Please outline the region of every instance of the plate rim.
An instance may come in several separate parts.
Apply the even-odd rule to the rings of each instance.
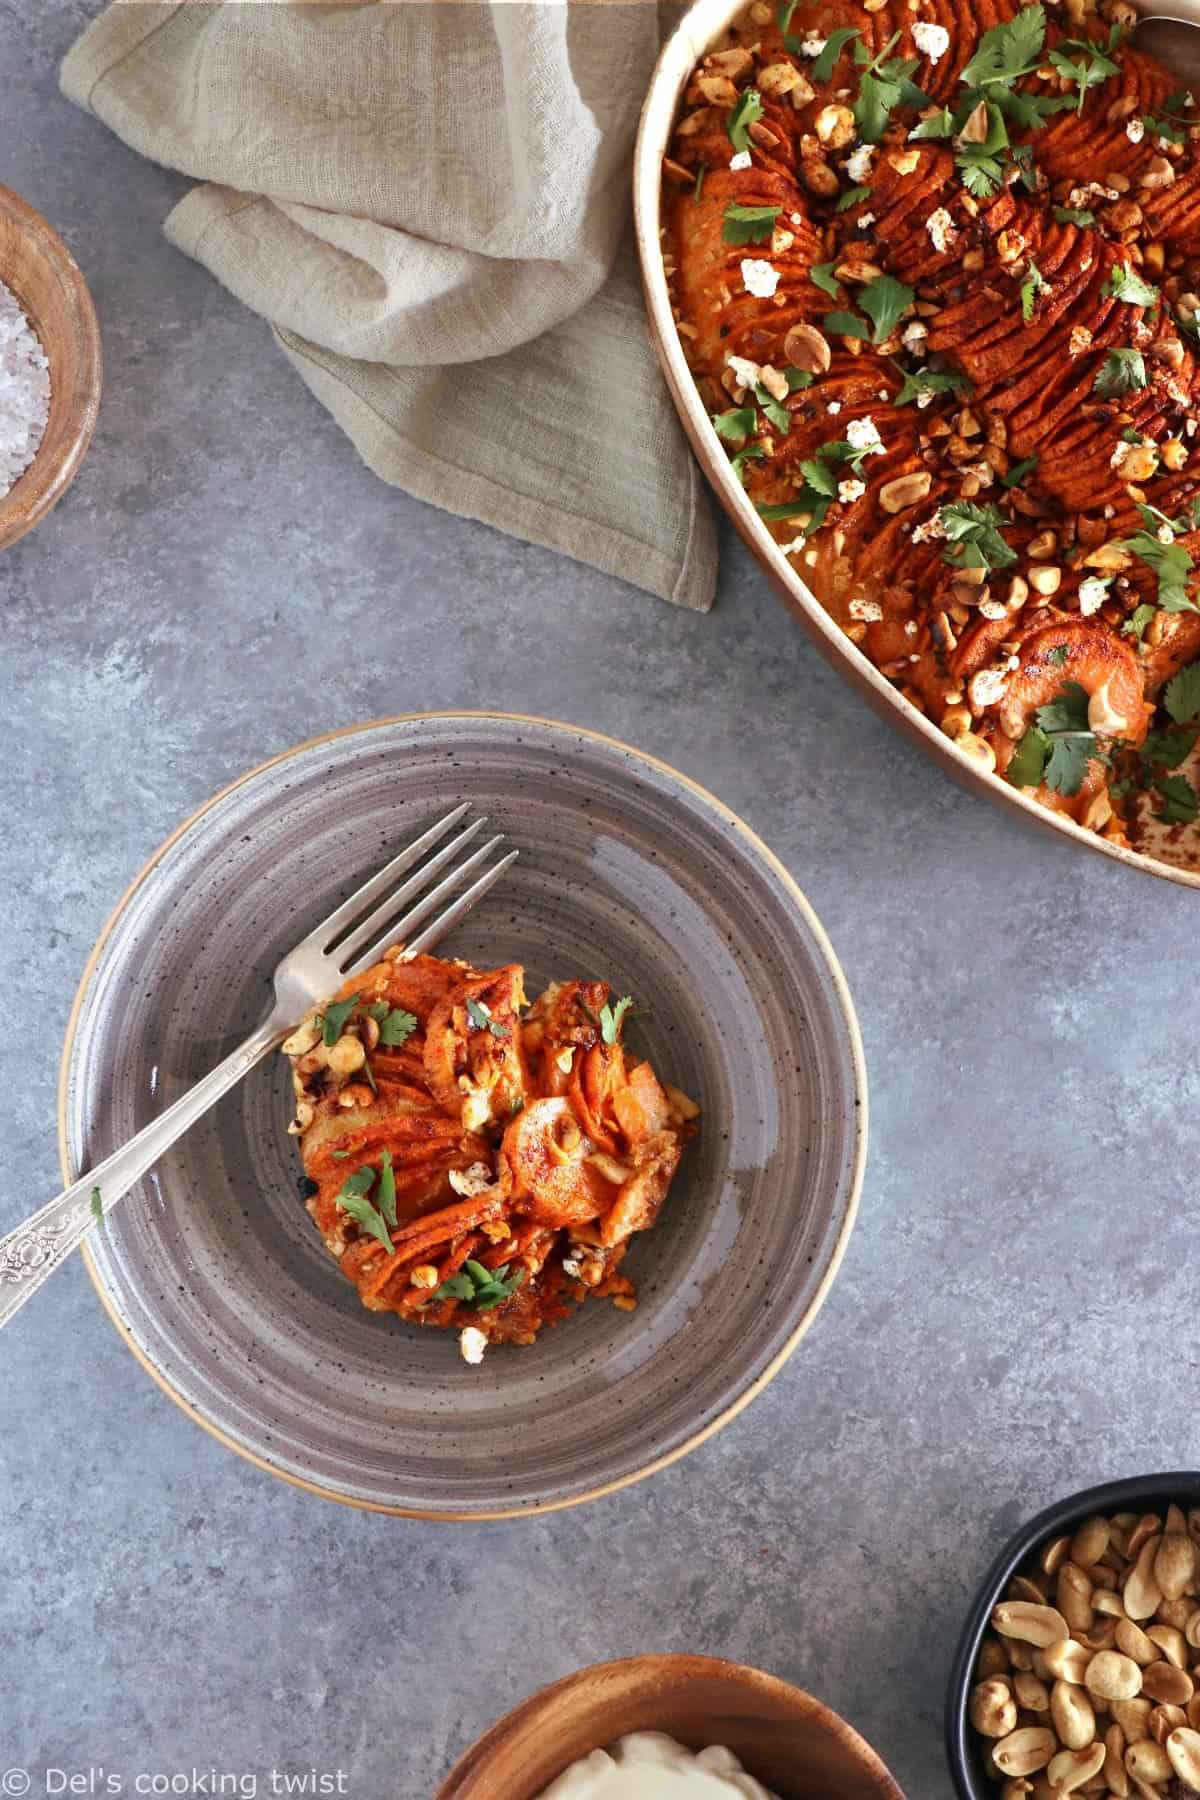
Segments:
[[[178,840],[231,793],[269,770],[321,746],[392,725],[461,720],[484,720],[544,728],[584,738],[637,759],[686,788],[714,809],[740,840],[764,859],[807,924],[828,970],[849,1048],[855,1104],[849,1109],[852,1159],[844,1215],[826,1269],[802,1318],[760,1374],[705,1426],[674,1447],[624,1475],[563,1498],[510,1507],[464,1511],[416,1508],[353,1497],[279,1467],[205,1416],[180,1393],[135,1340],[102,1280],[85,1238],[79,1250],[106,1315],[137,1362],[174,1404],[218,1443],[275,1478],[327,1501],[359,1511],[436,1522],[473,1523],[537,1517],[599,1499],[642,1481],[683,1458],[733,1420],[767,1387],[795,1351],[820,1311],[837,1276],[856,1220],[865,1173],[869,1131],[869,1095],[865,1056],[854,1004],[844,971],[820,918],[793,876],[769,845],[731,808],[708,789],[661,758],[599,730],[540,715],[488,709],[451,708],[381,716],[316,735],[263,760],[227,782],[182,820],[151,854],[126,887],[102,927],[81,974],[65,1028],[56,1092],[58,1154],[64,1183],[76,1179],[69,1148],[67,1115],[71,1068],[81,1010],[107,942],[138,891]]]

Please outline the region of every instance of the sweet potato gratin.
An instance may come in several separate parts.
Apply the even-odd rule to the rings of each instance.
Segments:
[[[543,1324],[556,1322],[591,1292],[632,1311],[635,1287],[619,1269],[633,1234],[655,1223],[699,1110],[683,1093],[660,1084],[649,1062],[630,1058],[621,1040],[631,1000],[612,1000],[605,982],[554,983],[527,1012],[519,965],[481,972],[462,962],[392,952],[299,1026],[282,1047],[292,1064],[297,1113],[289,1130],[300,1138],[309,1209],[327,1248],[369,1309],[396,1312],[417,1323],[458,1329],[465,1360],[478,1363],[488,1342],[531,1343]]]
[[[1181,862],[1200,862],[1196,743],[1200,730],[1200,618],[1192,560],[1200,541],[1197,362],[1200,327],[1200,109],[1168,71],[1123,41],[1137,17],[1125,0],[1016,7],[1011,0],[818,0],[756,1],[694,72],[664,168],[664,251],[678,331],[701,394],[747,492],[794,567],[869,659],[974,760],[1100,834]]]

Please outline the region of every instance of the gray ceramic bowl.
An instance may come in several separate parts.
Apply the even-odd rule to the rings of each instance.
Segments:
[[[635,1244],[628,1263],[642,1293],[633,1315],[593,1302],[527,1350],[495,1350],[478,1370],[462,1364],[454,1336],[366,1313],[321,1246],[299,1199],[300,1164],[287,1131],[289,1084],[282,1057],[265,1064],[188,1136],[91,1240],[91,1270],[114,1321],[148,1371],[202,1425],[271,1472],[348,1503],[413,1514],[480,1519],[566,1505],[626,1483],[676,1458],[733,1415],[776,1372],[822,1304],[852,1225],[865,1148],[865,1076],[851,1002],[826,937],[798,889],[769,851],[715,799],[663,765],[606,738],[544,721],[472,713],[386,720],[303,745],[242,778],[190,819],[158,853],[119,906],[86,970],[64,1049],[61,1107],[64,1164],[69,1172],[106,1154],[223,1054],[260,1018],[275,961],[394,848],[459,798],[473,802],[521,849],[520,862],[443,948],[486,961],[523,960],[531,993],[552,974],[603,975],[653,1009],[635,1037],[666,1076],[700,1099],[705,1113],[657,1229]]]

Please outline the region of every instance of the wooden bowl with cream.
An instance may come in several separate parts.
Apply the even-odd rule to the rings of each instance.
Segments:
[[[720,1744],[734,1753],[746,1771],[784,1800],[905,1800],[901,1789],[874,1751],[844,1719],[810,1695],[769,1674],[721,1659],[688,1655],[645,1655],[589,1667],[538,1692],[499,1721],[462,1757],[438,1791],[437,1800],[534,1800],[573,1763],[633,1732],[661,1732],[692,1750]]]

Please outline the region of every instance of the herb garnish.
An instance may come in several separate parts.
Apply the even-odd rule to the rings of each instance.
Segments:
[[[607,1045],[615,1045],[618,1041],[625,1018],[639,1016],[644,1009],[635,1008],[632,996],[627,995],[620,998],[614,1006],[606,1004],[601,1008],[598,1017],[602,1040]]]
[[[744,152],[750,148],[749,126],[762,118],[763,106],[761,94],[754,87],[747,87],[740,95],[726,123],[727,134],[736,152]]]
[[[836,300],[840,296],[841,286],[833,274],[837,259],[822,264],[812,265],[809,270],[809,275],[814,284]]]
[[[1186,548],[1175,541],[1178,533],[1195,529],[1200,502],[1193,502],[1192,514],[1171,520],[1156,508],[1142,504],[1137,505],[1145,527],[1130,538],[1118,541],[1117,547],[1130,551],[1156,574],[1157,586],[1157,606],[1168,612],[1200,612],[1200,606],[1187,594],[1186,581],[1192,570],[1191,558]]]
[[[885,274],[877,277],[865,285],[859,292],[859,304],[871,319],[874,329],[872,334],[860,319],[848,312],[836,312],[825,316],[823,323],[828,331],[841,335],[868,339],[878,346],[886,340],[915,298],[913,289]]]
[[[965,376],[950,372],[937,372],[920,368],[905,373],[903,385],[892,401],[893,407],[911,403],[927,392],[931,395],[944,392],[956,392],[971,387]]]
[[[1186,143],[1187,135],[1185,131],[1165,120],[1147,115],[1142,118],[1146,129],[1164,141],[1174,144]]]
[[[766,418],[780,432],[785,435],[789,433],[791,425],[791,415],[783,404],[772,396],[760,382],[755,387],[755,396]]]
[[[471,1022],[476,1029],[487,1029],[494,1038],[504,1040],[510,1035],[510,1027],[493,1019],[489,1006],[470,997],[466,1003],[466,1009]]]
[[[381,1154],[380,1188],[378,1199],[378,1209],[389,1226],[395,1230],[397,1223],[397,1210],[396,1185],[391,1152],[385,1149]]]
[[[809,522],[806,528],[810,532],[819,529],[833,500],[837,498],[837,467],[843,464],[848,465],[856,475],[860,473],[865,456],[878,451],[882,446],[875,442],[860,446],[839,439],[820,446],[814,458],[801,462],[800,467],[805,479],[804,485],[792,500],[773,504],[758,504],[757,509],[763,520],[781,520],[807,514]]]
[[[367,1009],[369,1014],[380,1026],[380,1042],[384,1047],[393,1048],[401,1046],[418,1027],[418,1020],[414,1015],[401,1008],[391,1008],[385,1000],[373,1004]]]
[[[1037,465],[1039,457],[1035,454],[1014,464],[1001,479],[1001,484],[1006,488],[1014,488],[1019,486],[1023,483],[1024,479]]]
[[[858,95],[853,109],[859,136],[866,143],[878,143],[887,128],[892,110],[898,105],[918,107],[928,104],[928,96],[911,79],[919,65],[919,59],[893,58],[890,54],[902,34],[897,30],[874,58],[861,40],[855,47],[855,62],[862,70]]]
[[[1071,223],[1081,228],[1093,227],[1096,223],[1095,214],[1090,210],[1056,205],[1052,207],[1052,217],[1056,222],[1065,223]]]
[[[730,466],[740,483],[744,486],[745,482],[744,465],[747,460],[757,460],[765,458],[766,454],[765,447],[760,443],[754,443],[746,446],[738,451],[730,460]]]
[[[468,1258],[463,1269],[450,1277],[435,1290],[432,1297],[436,1302],[454,1299],[467,1301],[477,1310],[489,1310],[510,1297],[523,1283],[526,1271],[523,1265],[517,1268],[512,1277],[508,1277],[509,1264],[505,1263],[494,1270],[489,1270],[477,1261]]]
[[[1182,725],[1159,732],[1150,732],[1139,749],[1139,756],[1149,768],[1173,769],[1183,762],[1193,749],[1200,734],[1200,727]]]
[[[92,1187],[90,1201],[90,1209],[93,1217],[102,1222],[104,1218],[101,1191],[98,1185]]]
[[[991,504],[982,505],[972,502],[951,502],[940,507],[937,517],[946,537],[954,548],[943,553],[943,560],[952,566],[963,568],[999,569],[1018,561],[1017,554],[1002,536],[1000,528],[1006,521],[999,509]]]
[[[721,438],[736,445],[742,444],[755,428],[756,420],[754,407],[743,407],[729,410],[712,418],[714,429]]]
[[[1160,297],[1158,289],[1144,281],[1129,264],[1117,264],[1113,268],[1101,291],[1105,297],[1113,297],[1126,303],[1149,307],[1156,306]]]
[[[338,1041],[346,1021],[361,997],[356,993],[343,1002],[330,1002],[325,1008],[322,1026],[323,1044],[329,1048]]]
[[[829,34],[821,51],[812,64],[811,78],[814,83],[820,85],[829,81],[842,50],[851,40],[861,36],[857,27],[843,27],[835,30]]]
[[[1111,58],[1111,52],[1117,48],[1123,35],[1120,25],[1113,25],[1103,49],[1094,39],[1063,39],[1049,54],[1049,62],[1067,81],[1078,85],[1077,112],[1081,114],[1088,90],[1101,84],[1120,72],[1118,66]]]
[[[1180,724],[1188,722],[1200,716],[1200,661],[1186,666],[1167,684],[1162,704],[1170,717]]]
[[[1088,694],[1079,682],[1066,682],[1055,699],[1036,709],[1037,723],[1029,727],[1022,737],[1006,771],[1009,782],[1019,787],[1036,786],[1042,782],[1059,793],[1070,796],[1078,793],[1090,762],[1097,753],[1097,740],[1088,722]]]
[[[1031,257],[1028,263],[1026,275],[1019,289],[1023,322],[1027,324],[1033,320],[1037,295],[1048,287],[1045,279]]]
[[[1137,606],[1132,614],[1123,624],[1121,628],[1122,634],[1134,637],[1140,645],[1143,634],[1157,612],[1157,607],[1143,602]]]
[[[955,159],[965,187],[974,197],[987,198],[996,193],[1004,181],[1004,164],[1000,153],[1009,148],[1008,132],[1000,105],[990,98],[980,103],[984,106],[987,129],[982,142],[967,142],[959,135]]]
[[[731,203],[725,210],[722,228],[722,238],[724,242],[739,246],[769,241],[781,208],[779,204],[745,205]]]
[[[837,203],[837,212],[844,212],[868,197],[872,191],[869,186],[859,185],[850,188],[842,193]]]
[[[1108,352],[1093,384],[1094,391],[1104,397],[1117,397],[1144,388],[1149,384],[1143,353],[1133,348],[1118,348]]]
[[[383,1216],[367,1197],[376,1179],[376,1171],[370,1168],[362,1168],[349,1177],[336,1197],[337,1204],[367,1232],[378,1240],[391,1255],[396,1252]]]
[[[955,118],[949,107],[944,107],[918,123],[908,134],[909,140],[914,141],[948,138],[953,135],[955,128]]]
[[[998,83],[1007,85],[1034,71],[1040,63],[1046,23],[1043,6],[1038,4],[1021,8],[1010,21],[990,28],[980,41],[974,55],[962,71],[960,79],[969,87],[985,87]]]

